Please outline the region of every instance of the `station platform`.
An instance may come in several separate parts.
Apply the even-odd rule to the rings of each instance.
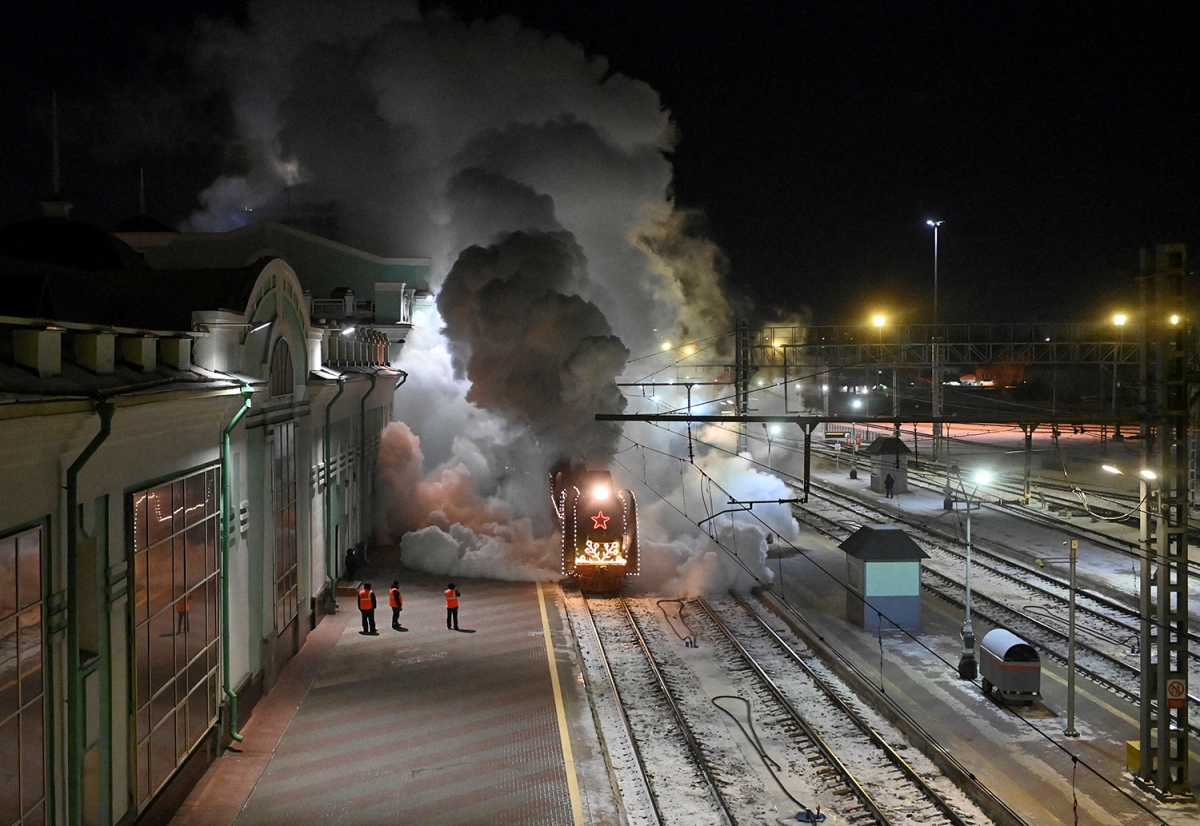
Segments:
[[[526,582],[455,580],[462,594],[458,632],[446,628],[445,579],[399,569],[399,560],[377,553],[359,574],[374,585],[380,607],[376,613],[378,636],[363,636],[355,598],[339,596],[337,613],[325,616],[269,693],[257,704],[237,743],[216,760],[170,822],[175,826],[211,826],[292,823],[351,824],[447,824],[487,823],[538,826],[619,823],[583,688],[575,678],[575,647],[561,621],[556,587]],[[404,599],[400,632],[391,628],[386,588],[398,578]]]

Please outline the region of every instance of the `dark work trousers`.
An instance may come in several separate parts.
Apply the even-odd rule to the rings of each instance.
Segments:
[[[376,633],[375,613],[375,609],[360,609],[362,616],[362,624],[363,632],[372,634]]]
[[[399,616],[401,608],[399,607],[392,607],[392,626],[395,627],[399,625]]]
[[[447,627],[456,630],[458,629],[458,607],[447,607]]]

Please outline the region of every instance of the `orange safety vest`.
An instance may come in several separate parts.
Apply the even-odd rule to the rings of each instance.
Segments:
[[[373,591],[365,589],[358,591],[359,603],[360,610],[371,610],[373,607]]]
[[[398,588],[391,588],[389,591],[389,597],[390,607],[395,608],[402,606],[402,597]]]
[[[448,589],[444,592],[446,599],[446,608],[458,608],[458,596],[454,590]]]

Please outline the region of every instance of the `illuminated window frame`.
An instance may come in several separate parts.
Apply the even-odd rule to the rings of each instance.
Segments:
[[[44,823],[46,818],[45,733],[44,606],[42,587],[43,527],[39,526],[0,537],[0,753],[5,755],[6,768],[0,775],[0,820],[5,826]]]
[[[132,581],[130,605],[133,647],[130,653],[135,724],[135,802],[141,811],[216,724],[219,707],[220,628],[219,549],[220,511],[220,467],[210,466],[129,494],[128,500]]]

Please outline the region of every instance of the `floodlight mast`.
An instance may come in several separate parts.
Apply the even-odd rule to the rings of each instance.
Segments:
[[[942,388],[940,378],[940,362],[938,324],[939,320],[938,299],[938,241],[939,229],[945,221],[929,219],[926,224],[933,228],[933,250],[934,254],[933,265],[934,284],[933,305],[933,332],[931,346],[931,360],[932,364],[931,381],[931,414],[934,421],[931,425],[932,445],[932,460],[937,463],[942,457],[942,427],[938,420],[942,413]],[[947,502],[950,497],[949,483],[945,492]]]

